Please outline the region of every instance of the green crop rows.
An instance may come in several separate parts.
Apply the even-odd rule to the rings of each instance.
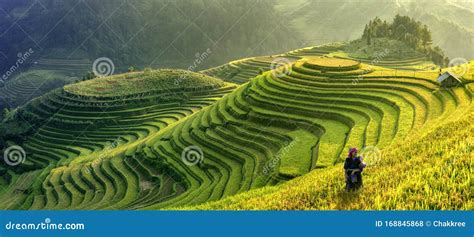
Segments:
[[[293,51],[285,55],[294,61],[285,73],[269,70],[275,57],[262,57],[237,61],[203,72],[242,85],[238,86],[201,74],[171,70],[134,73],[97,79],[67,86],[32,101],[22,108],[20,113],[25,122],[40,124],[21,146],[27,151],[28,159],[21,165],[6,172],[1,182],[0,209],[156,209],[189,206],[215,201],[254,189],[284,182],[314,170],[331,168],[342,161],[348,148],[373,146],[382,149],[408,138],[415,131],[427,130],[437,122],[470,106],[472,99],[472,86],[446,89],[430,78],[412,78],[401,76],[377,76],[377,67],[370,70],[365,61],[338,66],[338,59],[326,60],[313,58],[339,50],[334,45]],[[199,162],[190,165],[183,161],[183,153],[191,146],[201,151]],[[386,62],[382,64],[405,65],[415,61],[411,60]]]

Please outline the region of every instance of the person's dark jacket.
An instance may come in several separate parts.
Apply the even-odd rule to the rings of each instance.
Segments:
[[[344,166],[345,171],[348,178],[350,179],[354,169],[358,169],[361,171],[356,171],[354,174],[357,181],[355,182],[361,182],[362,180],[362,178],[361,173],[363,169],[363,165],[361,160],[360,157],[357,157],[353,159],[348,157],[345,161]]]

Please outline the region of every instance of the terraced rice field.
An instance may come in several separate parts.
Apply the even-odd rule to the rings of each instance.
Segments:
[[[392,69],[407,70],[415,70],[419,71],[424,70],[434,70],[439,68],[427,59],[427,57],[423,55],[419,55],[401,60],[397,59],[389,59],[385,58],[379,59],[371,59],[361,58],[349,57],[349,58],[365,63],[373,64],[374,65]]]
[[[437,120],[469,105],[472,97],[471,92],[463,88],[440,91],[439,85],[430,80],[394,78],[378,78],[363,70],[353,68],[357,63],[339,67],[334,72],[330,66],[326,67],[324,72],[312,69],[311,60],[294,63],[290,75],[276,76],[270,72],[257,77],[216,103],[179,124],[176,128],[146,143],[160,156],[178,161],[182,150],[189,145],[199,145],[206,155],[202,166],[191,169],[187,180],[194,180],[197,197],[190,191],[182,196],[191,195],[188,200],[165,204],[175,206],[187,203],[191,204],[219,199],[254,188],[302,175],[316,168],[329,167],[341,161],[349,147],[359,147],[376,146],[382,149],[397,141],[405,139],[411,132],[420,130]],[[292,150],[279,157],[276,153],[296,140]],[[279,160],[266,175],[264,169],[276,156]],[[354,85],[354,78],[359,78],[362,73],[363,77]],[[148,208],[160,208],[165,206],[160,204]],[[310,152],[316,146],[316,156]],[[211,171],[221,171],[214,175]]]
[[[325,169],[315,171],[277,186],[268,186],[264,188],[253,190],[217,201],[195,206],[187,206],[179,209],[216,210],[473,210],[474,202],[471,195],[473,188],[471,180],[472,174],[470,169],[474,155],[473,151],[474,147],[474,106],[462,108],[430,129],[412,133],[409,138],[391,145],[380,153],[380,161],[376,164],[369,165],[364,172],[364,188],[357,192],[344,192],[344,181],[341,176],[342,164]]]
[[[326,55],[342,50],[344,45],[343,44],[333,43],[335,44],[330,44],[312,47],[310,47],[299,49],[286,53],[287,56],[291,56],[300,58],[307,57],[318,57]]]
[[[191,206],[219,200],[254,189],[281,183],[308,173],[327,172],[342,161],[349,147],[375,147],[383,149],[412,138],[413,134],[431,131],[439,123],[464,113],[471,105],[473,91],[469,87],[443,88],[431,78],[419,78],[399,76],[378,76],[377,68],[355,61],[333,58],[316,58],[312,55],[272,71],[261,71],[250,79],[222,76],[225,80],[245,83],[239,86],[196,74],[171,71],[131,74],[99,79],[58,90],[31,102],[22,110],[27,122],[44,121],[31,138],[21,145],[28,151],[28,160],[13,172],[8,172],[2,182],[4,191],[0,192],[0,209],[155,209]],[[248,59],[238,63],[253,68],[264,67],[271,58],[265,60]],[[212,69],[204,72],[211,75],[221,75],[222,69]],[[305,50],[293,54],[308,54]]]
[[[251,79],[267,71],[269,71],[279,66],[279,61],[281,65],[288,62],[293,62],[299,59],[310,57],[317,57],[326,55],[341,48],[338,46],[320,46],[316,47],[311,47],[295,50],[284,54],[278,55],[260,57],[256,57],[238,60],[216,67],[201,71],[204,74],[220,78],[226,81],[238,84],[242,84],[247,82]]]
[[[275,56],[257,57],[238,60],[213,68],[202,71],[204,74],[220,78],[226,81],[238,84],[242,84],[248,82],[252,78],[256,77],[264,72],[269,71],[273,69],[272,67],[276,67],[276,61],[281,60],[291,62],[295,60],[295,57],[291,57],[284,55],[277,55]]]
[[[94,83],[86,82],[82,90],[74,84],[52,92],[27,104],[19,113],[26,122],[40,125],[22,146],[26,150],[28,158],[23,164],[3,175],[3,181],[12,182],[11,188],[2,191],[2,198],[15,201],[4,201],[1,208],[26,209],[83,209],[134,208],[133,200],[143,206],[145,202],[137,201],[148,199],[152,202],[157,202],[179,194],[184,187],[178,174],[173,180],[173,167],[160,160],[146,160],[136,157],[124,160],[122,155],[127,152],[127,148],[138,145],[151,135],[212,103],[223,95],[235,89],[235,85],[224,83],[219,80],[181,71],[161,71],[138,74],[134,74],[132,78],[123,78],[119,76],[114,79],[97,79]],[[139,82],[143,85],[155,87],[146,87],[146,93],[138,87],[112,96],[106,93],[107,89],[120,88],[121,84],[133,84]],[[183,80],[178,88],[175,83],[182,75]],[[109,202],[121,199],[116,207]],[[90,88],[101,88],[104,90],[96,90]],[[167,75],[160,79],[159,75]]]
[[[24,104],[33,98],[37,97],[54,88],[60,86],[62,86],[69,81],[67,81],[62,74],[51,71],[39,70],[32,70],[26,73],[22,73],[15,77],[8,80],[4,83],[2,83],[2,87],[0,87],[0,108],[10,107],[13,108]]]
[[[77,59],[57,58],[42,58],[36,62],[33,68],[39,70],[57,70],[59,69],[66,74],[73,74],[73,76],[82,76],[83,73],[91,70],[92,62],[88,60],[84,59]]]

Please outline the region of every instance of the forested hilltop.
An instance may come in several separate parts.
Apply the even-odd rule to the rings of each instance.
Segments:
[[[434,62],[439,65],[447,65],[450,61],[444,54],[443,50],[438,46],[433,47],[433,43],[431,31],[428,29],[427,25],[421,23],[421,22],[407,16],[402,16],[397,14],[394,18],[393,22],[389,23],[385,20],[383,21],[378,17],[372,20],[365,26],[362,39],[366,41],[369,47],[372,43],[373,38],[387,38],[401,41],[414,50],[418,51],[427,55]]]

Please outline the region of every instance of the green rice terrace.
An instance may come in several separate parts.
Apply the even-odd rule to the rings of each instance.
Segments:
[[[62,73],[56,71],[40,70],[32,70],[21,74],[12,79],[0,84],[0,109],[4,109],[4,104],[8,104],[12,107],[23,105],[33,98],[37,97],[54,88],[61,87],[74,80],[65,77]]]
[[[382,60],[358,59],[343,51],[343,45],[333,44],[296,50],[285,54],[239,60],[198,73],[175,70],[149,70],[93,79],[60,88],[34,100],[16,110],[13,118],[31,126],[20,145],[26,152],[25,162],[13,167],[0,165],[0,209],[9,209],[282,209],[472,209],[474,204],[470,200],[473,147],[473,92],[472,67],[468,67],[460,85],[447,88],[437,82],[438,68],[414,71],[405,67],[425,64],[425,58],[392,59]],[[359,207],[341,205],[344,199],[341,163],[350,147],[366,148],[381,154],[378,160],[369,160],[367,189],[360,191],[364,200]],[[426,187],[424,169],[439,175],[431,187]],[[445,169],[440,164],[449,160],[431,159],[444,155],[445,159],[461,156]],[[444,139],[449,143],[445,146],[438,142]]]

